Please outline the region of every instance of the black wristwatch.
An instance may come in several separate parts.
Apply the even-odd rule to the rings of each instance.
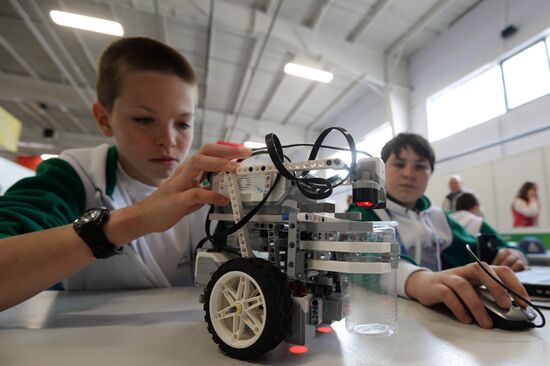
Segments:
[[[118,248],[108,240],[104,232],[103,227],[110,215],[109,209],[104,208],[91,208],[83,213],[83,214],[73,222],[73,227],[76,232],[90,248],[94,256],[99,259],[105,259],[122,252],[123,248]]]

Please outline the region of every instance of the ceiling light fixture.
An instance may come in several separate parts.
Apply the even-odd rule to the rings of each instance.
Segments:
[[[41,154],[41,156],[40,156],[42,160],[47,160],[52,158],[56,158],[60,155],[54,154]]]
[[[77,14],[54,10],[49,13],[52,19],[56,24],[69,27],[101,33],[117,36],[124,36],[124,29],[120,23],[108,20]]]
[[[324,83],[329,83],[333,78],[333,74],[327,71],[322,70],[302,65],[293,63],[287,63],[284,68],[284,72],[288,74],[308,79],[318,81]]]

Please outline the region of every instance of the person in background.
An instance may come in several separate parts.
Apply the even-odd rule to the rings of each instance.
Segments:
[[[529,227],[538,225],[538,217],[540,210],[540,203],[538,197],[536,183],[528,181],[523,184],[512,204],[513,224],[514,227]]]
[[[17,181],[0,199],[0,311],[16,304],[61,281],[67,290],[112,290],[193,285],[192,257],[196,245],[204,235],[204,222],[207,212],[201,209],[205,204],[228,205],[228,198],[201,185],[207,172],[235,171],[240,165],[232,160],[250,156],[250,149],[212,144],[203,145],[192,157],[188,155],[192,142],[198,93],[196,75],[188,61],[177,51],[157,41],[142,37],[119,38],[103,52],[98,66],[97,101],[91,107],[96,123],[103,135],[114,138],[115,144],[64,151],[58,158],[46,160],[39,165],[36,176]]]
[[[458,223],[446,215],[441,209],[432,206],[429,200],[424,194],[435,163],[435,156],[432,148],[426,139],[416,134],[400,133],[383,147],[381,157],[385,163],[387,200],[385,209],[371,210],[354,205],[350,212],[361,212],[363,221],[397,221],[396,238],[400,246],[403,260],[399,263],[397,279],[399,295],[413,298],[425,305],[444,303],[461,322],[468,323],[472,321],[471,313],[481,327],[490,328],[492,324],[475,290],[476,286],[485,285],[500,305],[510,300],[500,295],[507,292],[484,273],[476,262],[472,264],[465,247],[468,243],[475,252],[477,240]],[[519,250],[506,248],[507,243],[498,243],[502,246],[491,266],[485,266],[512,288],[518,288],[521,294],[526,294],[525,290],[511,270],[522,270],[526,265],[523,254]]]
[[[474,194],[467,192],[459,196],[456,201],[456,210],[448,214],[451,217],[463,226],[468,232],[474,236],[476,236],[482,231],[482,227],[485,223],[480,208],[479,202]]]
[[[450,192],[445,198],[442,203],[441,209],[445,212],[453,212],[456,208],[456,200],[461,194],[465,192],[463,189],[463,183],[462,178],[458,175],[452,175],[449,179],[448,184]]]

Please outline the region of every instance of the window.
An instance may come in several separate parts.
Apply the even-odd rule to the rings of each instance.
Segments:
[[[428,100],[427,108],[428,130],[428,137],[430,142],[439,140],[496,117],[506,112],[506,107],[500,66],[496,66],[447,91]]]
[[[357,150],[365,151],[373,156],[380,157],[382,148],[387,142],[393,138],[392,128],[388,122],[366,135],[364,139],[356,145]]]
[[[393,136],[391,125],[388,123],[384,123],[383,125],[377,128],[365,136],[360,142],[356,142],[356,149],[362,151],[369,153],[373,156],[377,156],[380,157],[382,148]],[[344,151],[340,151],[330,156],[331,159],[339,158],[349,166],[351,160],[351,156],[350,152]],[[337,171],[331,169],[327,171],[327,177],[337,174]],[[338,173],[342,178],[346,176],[347,172],[345,171],[338,171]],[[357,159],[367,158],[367,156],[363,154],[357,154]]]
[[[510,58],[503,62],[502,65],[508,105],[509,108],[513,108],[535,99],[550,92],[550,74],[548,57],[545,42],[541,41]]]

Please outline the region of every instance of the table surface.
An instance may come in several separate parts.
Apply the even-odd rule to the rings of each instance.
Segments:
[[[392,337],[374,337],[355,335],[347,332],[343,321],[332,324],[333,332],[316,336],[308,345],[309,352],[299,355],[290,354],[286,343],[251,363],[232,359],[220,352],[207,331],[202,305],[198,303],[199,288],[175,288],[139,291],[70,293],[46,291],[15,307],[0,313],[0,365],[78,365],[133,365],[335,365],[541,365],[550,360],[550,327],[519,332],[512,332],[494,329],[484,330],[474,325],[464,325],[445,315],[406,299],[398,299],[399,329]],[[545,311],[545,316],[550,317],[550,311]]]

